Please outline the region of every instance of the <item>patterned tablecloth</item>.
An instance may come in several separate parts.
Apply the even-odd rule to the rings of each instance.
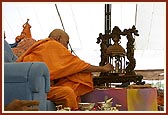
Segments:
[[[157,89],[155,88],[139,88],[135,89],[117,88],[110,88],[106,89],[93,89],[95,90],[91,92],[82,96],[81,99],[82,102],[93,102],[95,103],[104,101],[105,96],[107,96],[109,98],[113,98],[113,101],[112,106],[116,106],[114,105],[117,104],[123,105],[118,109],[121,111],[156,111],[158,110],[157,103]]]

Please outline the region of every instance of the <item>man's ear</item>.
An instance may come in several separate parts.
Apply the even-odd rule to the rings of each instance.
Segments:
[[[59,42],[60,42],[61,36],[57,36],[56,40]]]

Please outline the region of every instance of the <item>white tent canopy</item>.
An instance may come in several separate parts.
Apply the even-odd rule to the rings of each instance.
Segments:
[[[78,56],[82,59],[94,65],[98,65],[100,61],[100,45],[96,44],[97,38],[100,33],[104,34],[104,9],[105,3],[77,3],[73,2],[69,3],[58,2],[60,3],[52,2],[45,3],[39,2],[35,3],[27,2],[2,2],[2,30],[5,31],[6,39],[9,43],[14,43],[16,36],[20,35],[22,29],[22,25],[29,19],[29,23],[32,27],[31,28],[32,37],[37,40],[46,38],[51,31],[56,28],[60,28],[63,29],[58,13],[56,9],[55,4],[57,5],[65,30],[70,36],[70,43],[73,49]],[[112,6],[111,17],[111,28],[118,26],[121,30],[131,28],[134,24],[138,30],[140,36],[136,36],[135,49],[136,69],[163,69],[165,66],[165,57],[166,23],[166,2],[134,3],[124,2],[126,3],[118,2],[111,2]],[[123,37],[121,42],[123,47],[127,47],[126,46],[127,39]]]

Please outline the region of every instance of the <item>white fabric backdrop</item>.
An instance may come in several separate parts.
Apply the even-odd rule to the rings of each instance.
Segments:
[[[27,20],[27,18],[30,19],[29,23],[32,27],[31,30],[33,38],[37,40],[46,38],[51,31],[56,28],[62,28],[62,26],[56,10],[55,4],[57,4],[66,32],[70,35],[70,42],[73,49],[78,56],[82,59],[94,65],[98,65],[100,61],[100,48],[99,44],[96,44],[97,38],[100,32],[104,34],[104,3],[61,3],[63,2],[57,3],[52,2],[50,3],[39,3],[41,2],[33,3],[25,3],[11,2],[2,2],[2,28],[3,32],[5,31],[6,36],[6,40],[10,43],[14,43],[16,36],[20,35],[22,30],[22,26]],[[116,3],[111,2],[112,6],[112,18],[111,22],[112,24],[112,28],[115,26],[119,26],[121,30],[130,28],[136,24],[136,27],[139,31],[140,36],[136,37],[135,49],[135,57],[137,61],[136,69],[163,69],[165,66],[165,52],[166,28],[166,2],[134,3],[124,3],[120,2]],[[122,46],[126,48],[126,38],[122,38]],[[136,12],[136,3],[137,5],[137,18],[135,18]]]

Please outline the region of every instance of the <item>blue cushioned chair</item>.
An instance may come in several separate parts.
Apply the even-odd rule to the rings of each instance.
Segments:
[[[45,63],[41,62],[15,62],[17,58],[13,53],[9,44],[4,39],[4,106],[11,102],[13,99],[28,100],[37,100],[40,102],[39,106],[39,110],[42,111],[51,111],[55,110],[55,104],[47,99],[47,92],[49,92],[50,87],[50,83],[49,72],[48,68]]]

